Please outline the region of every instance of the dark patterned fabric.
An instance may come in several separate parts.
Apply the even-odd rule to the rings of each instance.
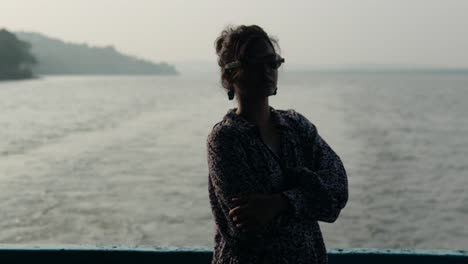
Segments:
[[[277,156],[262,139],[258,127],[236,114],[236,108],[229,109],[223,120],[215,124],[207,138],[207,157],[209,172],[209,195],[211,208],[215,223],[214,249],[212,263],[240,263],[244,264],[255,263],[287,263],[291,264],[312,263],[328,263],[326,249],[318,221],[333,223],[347,203],[348,197],[348,184],[346,171],[340,158],[317,132],[317,128],[306,117],[292,109],[284,110],[277,110],[269,106],[275,125],[280,130],[280,151]],[[240,231],[228,213],[235,206],[231,199],[248,193],[260,193],[269,194],[281,192],[285,196],[290,205],[287,211],[279,215],[268,224],[256,232]]]

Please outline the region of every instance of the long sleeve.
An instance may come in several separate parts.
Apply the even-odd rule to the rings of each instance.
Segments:
[[[228,242],[248,244],[253,241],[261,233],[249,232],[243,231],[236,227],[235,223],[229,215],[229,211],[237,206],[230,199],[246,194],[257,192],[258,186],[253,175],[252,169],[249,163],[245,150],[235,135],[224,130],[215,130],[208,136],[207,143],[207,153],[208,157],[210,200],[216,223],[224,237]]]
[[[285,172],[291,180],[290,188],[282,192],[292,206],[292,214],[296,217],[301,217],[331,223],[337,220],[339,214],[346,204],[348,199],[348,184],[346,171],[340,158],[327,143],[318,133],[317,128],[309,120],[299,113],[294,111],[295,116],[298,121],[298,129],[303,145],[306,158],[306,167],[287,168]]]

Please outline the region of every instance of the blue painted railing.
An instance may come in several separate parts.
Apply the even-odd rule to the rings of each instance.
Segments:
[[[0,244],[0,263],[153,263],[151,264],[160,263],[203,263],[207,264],[211,263],[212,253],[212,249],[206,248],[192,248],[172,247],[107,245],[103,246],[89,245],[30,245]],[[376,263],[380,264],[395,263],[401,264],[408,263],[412,263],[437,264],[441,263],[448,264],[468,264],[468,250],[433,250],[354,248],[342,249],[337,248],[328,250],[329,260],[329,264],[354,263]]]

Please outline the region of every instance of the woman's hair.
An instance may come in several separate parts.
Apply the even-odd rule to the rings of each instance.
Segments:
[[[280,49],[276,38],[270,36],[260,27],[256,25],[249,25],[251,26],[242,25],[235,27],[228,25],[221,33],[221,34],[215,41],[216,54],[218,55],[218,65],[220,66],[221,74],[221,85],[227,90],[233,90],[233,84],[237,78],[242,75],[242,67],[231,69],[225,69],[225,65],[230,62],[243,59],[245,56],[247,44],[254,39],[265,39],[272,47],[275,52],[276,52],[274,44]]]

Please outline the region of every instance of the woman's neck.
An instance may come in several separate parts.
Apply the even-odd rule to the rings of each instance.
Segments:
[[[268,96],[264,100],[258,101],[254,103],[239,103],[235,113],[240,116],[241,116],[249,122],[256,125],[261,128],[268,127],[271,120],[271,116],[270,107],[268,101]]]

